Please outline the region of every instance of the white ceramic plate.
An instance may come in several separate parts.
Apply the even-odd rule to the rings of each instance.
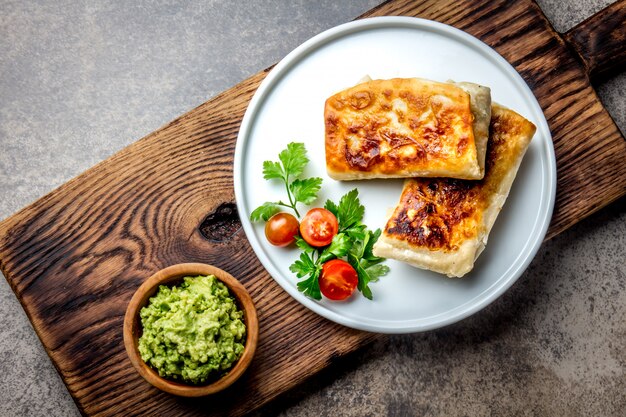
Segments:
[[[332,321],[351,327],[374,332],[401,333],[424,331],[453,323],[482,309],[510,287],[524,271],[542,243],[552,214],[556,185],[556,166],[550,131],[541,109],[531,91],[516,71],[496,52],[472,36],[446,25],[416,18],[382,17],[361,20],[336,27],[316,36],[295,49],[275,67],[262,83],[250,103],[240,129],[234,160],[234,183],[237,205],[245,232],[257,256],[274,279],[293,297],[305,306]],[[285,198],[284,186],[277,182],[264,180],[262,175],[263,160],[278,160],[278,153],[291,141],[304,142],[311,160],[305,176],[321,176],[324,180],[318,206],[322,206],[328,197],[337,202],[344,193],[356,187],[366,210],[364,222],[372,229],[384,227],[386,211],[397,203],[401,190],[402,180],[386,180],[339,182],[329,178],[325,171],[323,110],[325,98],[358,82],[365,74],[374,78],[417,77],[441,81],[470,81],[491,87],[493,100],[513,109],[535,123],[538,129],[520,168],[509,197],[492,230],[487,248],[478,259],[472,272],[462,279],[449,279],[442,275],[413,268],[405,264],[389,260],[390,274],[370,285],[375,300],[369,301],[358,292],[346,302],[318,301],[307,298],[296,289],[297,279],[287,268],[299,255],[299,250],[272,247],[265,239],[263,223],[252,224],[248,219],[251,211],[266,201],[277,201]]]

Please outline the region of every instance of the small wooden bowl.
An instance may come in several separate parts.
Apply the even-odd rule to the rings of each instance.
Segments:
[[[159,389],[172,394],[187,397],[200,397],[218,392],[226,388],[236,381],[244,372],[250,364],[256,349],[258,338],[258,322],[256,309],[250,296],[241,283],[225,271],[210,265],[195,263],[186,263],[171,266],[159,271],[153,275],[139,287],[129,303],[125,316],[123,332],[125,348],[133,365],[142,377],[148,382]],[[156,292],[160,284],[168,284],[172,285],[182,282],[182,277],[198,275],[213,275],[227,286],[237,301],[238,306],[244,313],[244,323],[246,327],[246,339],[243,354],[229,372],[219,379],[205,385],[192,385],[165,379],[143,361],[138,350],[138,340],[142,333],[142,327],[139,312]]]

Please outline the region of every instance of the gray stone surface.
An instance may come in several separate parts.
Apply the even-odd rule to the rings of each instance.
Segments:
[[[0,8],[0,218],[4,218],[127,145],[216,94],[273,63],[310,36],[351,19],[375,5],[375,0],[341,1],[145,1],[109,2],[2,0]],[[626,199],[622,199],[544,245],[526,273],[505,295],[477,315],[447,328],[422,334],[389,337],[355,354],[256,413],[304,416],[349,415],[623,415],[626,403]],[[0,281],[0,416],[75,416],[80,414],[5,280]],[[594,0],[541,0],[540,4],[558,31],[565,31],[611,2]],[[600,96],[622,130],[626,132],[626,75],[622,74],[597,86]]]

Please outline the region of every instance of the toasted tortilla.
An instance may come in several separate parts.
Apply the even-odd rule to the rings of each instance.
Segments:
[[[330,177],[339,180],[348,180],[382,178],[429,177],[446,177],[466,179],[481,179],[484,175],[484,162],[491,108],[490,89],[473,83],[444,83],[416,78],[397,78],[388,80],[367,80],[327,98],[325,105],[325,146],[327,171]]]
[[[406,180],[398,204],[388,220],[382,233],[373,250],[375,255],[407,262],[413,266],[438,272],[451,277],[461,277],[471,271],[477,258],[486,246],[489,234],[507,198],[523,157],[536,130],[535,125],[510,109],[494,104],[491,113],[490,133],[486,157],[486,172],[483,180],[473,181],[444,178],[418,178]]]

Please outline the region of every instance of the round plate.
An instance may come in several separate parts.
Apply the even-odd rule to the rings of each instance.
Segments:
[[[422,19],[399,17],[381,17],[361,20],[339,26],[314,37],[297,48],[279,63],[263,81],[250,103],[241,125],[235,153],[234,184],[238,208],[245,232],[257,256],[274,279],[293,297],[309,309],[333,321],[356,329],[387,333],[409,333],[438,328],[466,317],[485,307],[514,283],[532,260],[543,240],[552,214],[556,187],[556,166],[550,131],[539,104],[519,74],[497,53],[479,40],[450,26]],[[266,160],[278,160],[278,153],[291,141],[304,142],[311,161],[304,176],[321,176],[324,180],[317,206],[322,206],[328,197],[337,202],[344,193],[356,187],[366,210],[364,221],[370,229],[383,228],[387,210],[397,204],[403,180],[335,181],[327,176],[325,167],[323,110],[326,98],[357,83],[366,74],[377,80],[398,77],[416,77],[442,81],[469,81],[491,87],[492,100],[513,109],[535,123],[537,130],[520,168],[507,201],[492,230],[487,247],[478,259],[472,272],[461,279],[453,279],[391,260],[385,261],[392,271],[371,286],[374,298],[371,302],[358,292],[346,302],[318,301],[307,298],[296,289],[297,279],[288,266],[299,257],[299,250],[273,247],[265,240],[263,224],[249,222],[250,212],[266,201],[276,201],[286,198],[283,184],[262,179],[262,163]]]

